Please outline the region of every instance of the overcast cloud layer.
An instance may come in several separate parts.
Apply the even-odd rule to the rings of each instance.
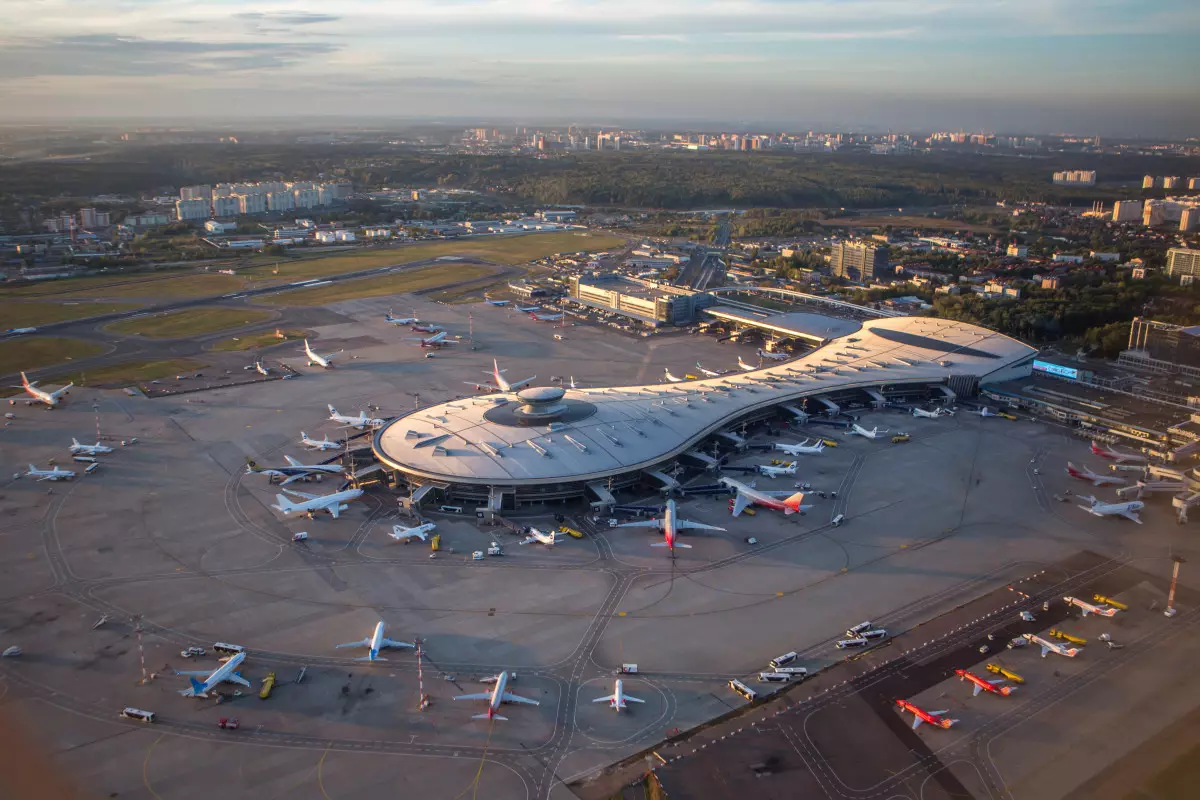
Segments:
[[[7,119],[81,119],[94,116],[195,117],[222,121],[271,116],[392,116],[404,118],[516,119],[570,121],[702,120],[810,127],[924,129],[949,127],[1014,132],[1064,131],[1175,137],[1200,134],[1200,93],[1196,88],[1200,4],[1192,0],[394,0],[248,0],[114,0],[0,0],[0,99]]]

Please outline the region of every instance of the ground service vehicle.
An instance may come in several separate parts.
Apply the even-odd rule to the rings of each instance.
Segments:
[[[794,678],[802,678],[807,676],[808,672],[807,668],[799,667],[781,667],[773,670],[778,673],[787,674]]]
[[[757,512],[754,508],[748,506],[743,509],[742,513],[749,516],[756,516]],[[728,507],[731,514],[732,513],[736,500],[737,499],[731,498],[728,503]]]
[[[441,505],[438,510],[444,513],[450,513],[463,514],[463,508],[457,506]]]
[[[886,629],[873,629],[859,633],[860,637],[869,640],[881,639],[886,637],[887,633]]]
[[[910,441],[910,436],[907,434],[896,434],[891,439],[892,443],[904,443]]]
[[[798,658],[798,653],[793,651],[771,659],[768,663],[772,670],[778,670],[778,668],[791,663]]]
[[[834,528],[840,526],[844,520],[844,514],[838,514],[831,520],[831,524]]]
[[[731,689],[748,701],[752,701],[757,698],[757,693],[752,689],[737,679],[731,679],[728,684]]]
[[[837,649],[844,649],[861,647],[866,645],[870,642],[866,639],[858,637],[844,640],[839,640],[836,644]]]
[[[864,631],[869,630],[873,628],[873,623],[870,621],[865,621],[851,627],[846,630],[846,635],[849,637],[856,637]]]
[[[776,672],[762,672],[758,674],[758,682],[768,682],[783,683],[790,682],[792,676],[788,674]]]
[[[206,651],[205,648],[199,647],[190,647],[180,652],[181,657],[186,658],[198,657],[206,655]]]
[[[245,651],[242,646],[228,643],[216,642],[213,647],[214,652],[232,656]]]
[[[440,550],[440,543],[441,535],[437,534],[432,537],[431,542],[431,550],[435,552]]]
[[[567,526],[560,526],[559,531],[568,535],[576,539],[580,539],[584,538],[583,534],[577,530]]]
[[[276,674],[272,671],[264,678],[259,695],[260,699],[264,700],[269,697],[276,683]]]
[[[236,718],[231,719],[229,718],[220,718],[218,721],[217,726],[222,729],[235,730],[240,727],[240,721]]]
[[[622,664],[620,670],[621,673],[626,674],[638,674],[638,664]]]
[[[125,718],[152,724],[155,720],[155,713],[130,707],[127,707],[120,712],[120,716]]]

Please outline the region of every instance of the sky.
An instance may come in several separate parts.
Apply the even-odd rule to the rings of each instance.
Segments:
[[[189,118],[223,124],[270,117],[435,119],[487,123],[622,124],[695,123],[724,128],[903,130],[965,129],[1007,133],[1071,133],[1176,138],[1200,135],[1200,50],[1200,3],[1195,0],[335,0],[0,0],[0,121]]]

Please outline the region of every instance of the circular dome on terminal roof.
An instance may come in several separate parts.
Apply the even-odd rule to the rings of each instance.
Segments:
[[[565,395],[565,389],[561,387],[547,386],[541,387],[534,387],[523,389],[517,393],[517,397],[522,403],[529,404],[533,404],[554,403],[562,399]]]

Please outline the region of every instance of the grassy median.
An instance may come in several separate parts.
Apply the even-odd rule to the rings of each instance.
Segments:
[[[304,338],[306,334],[303,330],[290,329],[278,331],[282,336],[278,336],[276,330],[245,334],[239,337],[226,339],[217,342],[209,349],[219,352],[243,351],[273,346],[288,341],[298,341]]]
[[[106,326],[106,330],[116,333],[140,335],[148,338],[165,339],[184,338],[212,333],[266,321],[274,315],[270,312],[259,309],[242,309],[211,307],[188,309],[160,314],[142,316],[118,321]]]
[[[105,352],[106,346],[97,343],[76,339],[52,337],[34,337],[6,341],[0,348],[0,374],[10,374],[38,369],[73,360],[92,357]]]
[[[494,269],[484,265],[460,264],[448,264],[418,268],[402,272],[352,280],[347,280],[323,286],[294,290],[257,298],[256,302],[273,305],[294,306],[321,306],[346,300],[405,293],[454,285],[464,282],[475,281],[495,275]]]
[[[78,386],[115,388],[132,385],[146,381],[172,377],[177,374],[192,373],[205,368],[207,364],[193,359],[178,358],[161,360],[140,360],[115,363],[84,372],[65,372],[45,379],[43,383],[53,387],[73,382]]]

